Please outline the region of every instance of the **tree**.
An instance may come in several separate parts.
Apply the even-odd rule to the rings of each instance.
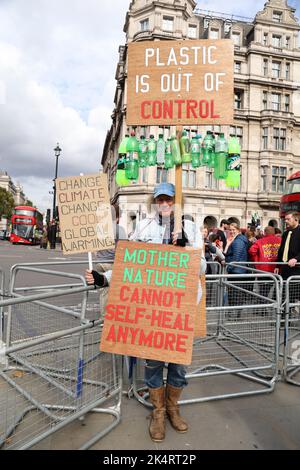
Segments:
[[[12,195],[7,191],[3,188],[0,188],[0,219],[4,216],[10,219],[12,215],[13,209],[15,205],[14,199]]]
[[[33,207],[35,207],[33,204],[33,202],[31,200],[27,199],[25,205]]]

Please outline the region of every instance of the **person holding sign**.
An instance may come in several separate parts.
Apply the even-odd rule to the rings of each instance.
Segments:
[[[183,389],[187,384],[185,367],[181,364],[168,363],[168,371],[166,389],[164,386],[163,376],[164,362],[151,359],[146,361],[145,374],[145,382],[149,389],[150,399],[153,406],[152,418],[150,424],[149,430],[151,438],[154,442],[160,442],[164,440],[165,436],[165,415],[166,413],[172,425],[177,431],[183,433],[188,431],[188,424],[180,417],[178,402]],[[151,243],[155,243],[185,247],[186,246],[202,249],[203,244],[201,232],[194,222],[184,218],[181,232],[175,232],[174,227],[175,189],[174,185],[170,183],[161,183],[155,187],[153,196],[155,207],[155,215],[144,219],[137,224],[135,231],[129,240]],[[103,287],[108,285],[113,271],[109,271],[103,274],[86,270],[86,279],[88,284],[93,284]],[[200,274],[205,273],[206,267],[205,259],[202,255],[201,261]]]

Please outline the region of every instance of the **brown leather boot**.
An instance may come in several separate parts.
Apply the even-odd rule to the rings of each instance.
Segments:
[[[167,383],[166,390],[166,412],[169,419],[174,429],[180,433],[184,433],[188,431],[188,424],[184,421],[180,415],[178,401],[181,394],[183,388],[174,387]]]
[[[150,426],[149,431],[151,438],[154,442],[162,442],[165,438],[165,387],[163,386],[158,388],[149,388],[150,397],[150,401],[154,408],[152,412]]]

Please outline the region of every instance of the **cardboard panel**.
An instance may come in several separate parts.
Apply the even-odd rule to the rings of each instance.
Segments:
[[[201,285],[202,291],[202,295],[200,303],[198,306],[197,313],[195,321],[195,325],[194,332],[195,337],[205,337],[207,333],[206,318],[206,284],[205,275],[201,275],[200,278]]]
[[[99,251],[113,248],[115,245],[110,201],[107,182],[107,175],[102,173],[88,175],[56,179],[57,201],[59,212],[60,227],[62,240],[62,248],[65,255],[69,254],[91,252]]]
[[[191,364],[195,318],[198,310],[197,299],[199,277],[200,251],[190,248],[180,248],[169,245],[163,245],[137,242],[119,241],[117,248],[107,306],[105,310],[105,318],[100,347],[101,351],[175,363],[186,364]]]
[[[233,123],[233,92],[234,88],[233,75],[234,53],[233,42],[228,39],[208,40],[146,41],[128,44],[128,92],[126,121],[128,125],[220,125]]]

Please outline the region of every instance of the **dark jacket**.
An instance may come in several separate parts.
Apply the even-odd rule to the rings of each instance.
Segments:
[[[289,245],[288,260],[295,258],[300,263],[300,224],[294,229],[293,229]],[[298,266],[291,268],[287,265],[283,266],[279,266],[283,279],[287,279],[288,277],[296,275],[300,275],[300,266]],[[283,233],[281,244],[278,252],[278,256],[277,261],[282,263],[283,252],[284,254],[284,248],[286,240],[289,230],[288,230]]]
[[[227,252],[225,256],[226,263],[237,262],[247,262],[248,258],[248,241],[245,235],[239,233],[229,247]],[[241,267],[228,266],[227,271],[231,274],[242,274],[248,272]]]

